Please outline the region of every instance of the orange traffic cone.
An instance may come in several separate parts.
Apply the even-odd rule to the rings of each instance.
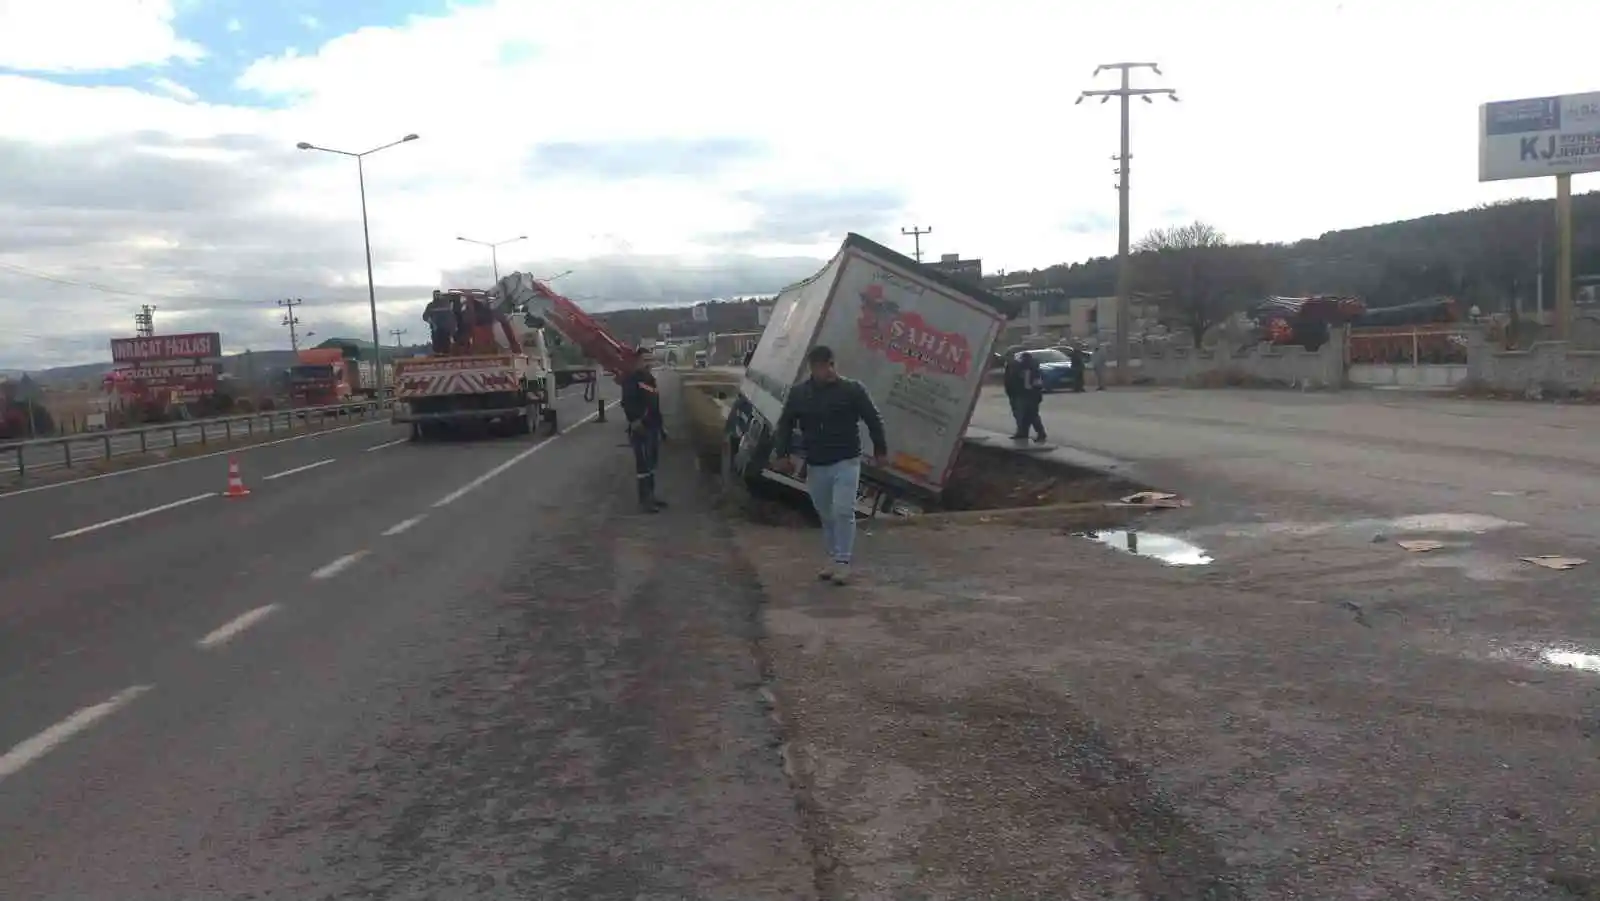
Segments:
[[[250,492],[243,483],[239,465],[235,458],[229,458],[228,485],[223,497],[232,498],[238,498],[248,496]]]

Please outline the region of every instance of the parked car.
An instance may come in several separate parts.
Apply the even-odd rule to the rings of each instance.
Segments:
[[[1013,356],[1019,360],[1022,353],[1029,353],[1033,360],[1039,364],[1044,390],[1048,392],[1059,390],[1070,390],[1074,383],[1073,365],[1069,356],[1061,351],[1053,348],[1042,348],[1018,352]]]

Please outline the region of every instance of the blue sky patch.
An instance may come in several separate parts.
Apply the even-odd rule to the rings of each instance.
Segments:
[[[306,56],[334,38],[363,28],[400,25],[417,16],[437,16],[459,8],[481,5],[484,0],[366,0],[360,4],[327,0],[279,0],[271,5],[232,0],[179,3],[174,26],[180,37],[201,45],[208,56],[194,63],[178,62],[108,72],[59,74],[16,71],[0,67],[0,74],[18,74],[71,86],[126,86],[148,91],[156,79],[167,79],[195,93],[204,102],[255,107],[274,105],[269,99],[234,88],[234,82],[254,61],[294,50]],[[533,53],[530,46],[512,45],[500,51],[507,61],[520,61]]]

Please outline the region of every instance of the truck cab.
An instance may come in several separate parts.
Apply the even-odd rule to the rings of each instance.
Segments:
[[[349,364],[340,348],[318,348],[298,352],[298,362],[287,371],[292,405],[296,407],[313,407],[328,406],[349,402],[352,392]]]

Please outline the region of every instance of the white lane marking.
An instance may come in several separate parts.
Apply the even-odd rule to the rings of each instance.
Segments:
[[[521,452],[476,478],[432,504],[432,508],[440,508],[450,504],[526,459],[564,435],[569,431],[594,419],[599,415],[599,410],[588,415],[537,444]],[[616,406],[615,402],[607,405],[607,409]]]
[[[303,472],[335,462],[337,458],[328,458],[320,461],[283,471],[263,477],[262,481],[268,481]]]
[[[140,685],[123,690],[106,701],[81,709],[65,719],[17,745],[0,757],[0,781],[13,775],[100,720],[121,709],[154,686]]]
[[[426,515],[418,515],[399,522],[382,533],[382,536],[388,537],[401,534],[422,521]]]
[[[368,551],[363,550],[358,552],[346,555],[335,560],[312,572],[311,578],[319,580],[330,578],[346,569],[367,555]]]
[[[0,499],[18,496],[164,468],[221,456],[239,454],[292,442],[380,424],[387,424],[388,420],[376,420],[368,422],[309,432],[270,441],[136,467],[86,477],[0,493]]]
[[[410,438],[402,438],[396,440],[390,441],[366,448],[364,452],[372,452],[409,442]]]
[[[51,540],[66,539],[142,518],[210,498],[216,496],[216,492],[208,492],[181,500],[101,522],[52,536]]]
[[[222,645],[278,610],[280,605],[274,603],[250,610],[209,633],[197,642],[199,648],[210,649]]]

